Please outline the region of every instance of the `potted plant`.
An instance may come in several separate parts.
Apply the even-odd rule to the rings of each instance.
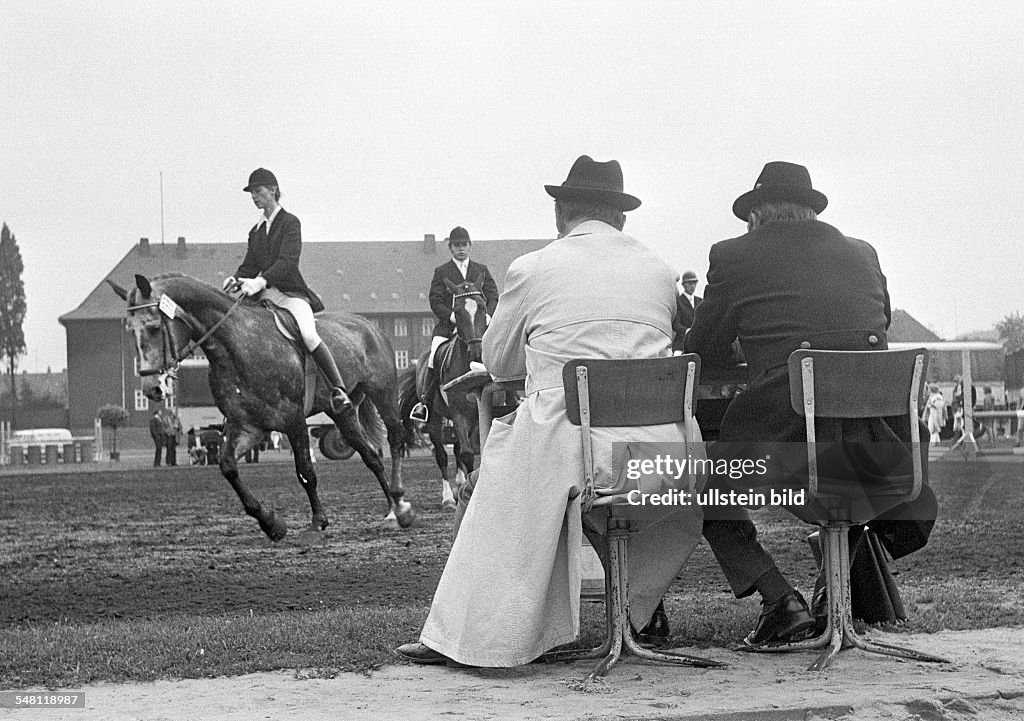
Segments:
[[[97,414],[103,426],[110,428],[112,431],[112,439],[110,455],[111,461],[118,461],[120,457],[120,453],[117,449],[117,429],[127,423],[130,417],[128,411],[123,407],[111,404],[102,406],[99,410]]]

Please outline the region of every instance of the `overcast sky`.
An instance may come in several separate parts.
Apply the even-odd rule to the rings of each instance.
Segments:
[[[444,2],[153,2],[0,0],[0,218],[16,234],[25,264],[27,371],[66,366],[65,332],[56,319],[77,306],[139,238],[212,242],[244,241],[257,212],[240,188],[257,165],[273,169],[282,185],[282,204],[302,220],[304,241],[413,240],[463,224],[474,239],[553,237],[553,205],[541,186],[560,183],[579,154],[621,161],[627,191],[643,199],[624,229],[655,248],[675,269],[696,269],[703,287],[710,244],[745,231],[730,209],[770,159],[808,165],[815,186],[830,198],[821,219],[876,246],[894,304],[946,337],[990,326],[1024,306],[1020,212],[1024,173],[1024,2],[880,2]]]

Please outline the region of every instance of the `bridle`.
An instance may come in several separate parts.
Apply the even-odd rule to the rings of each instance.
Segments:
[[[194,333],[201,333],[204,327],[196,318],[178,305],[173,319],[161,310],[157,311],[160,320],[162,365],[156,369],[139,369],[139,376],[174,374],[182,361],[192,355],[227,319],[244,299],[245,295],[240,295],[225,314],[196,340],[190,339],[186,345],[179,349],[175,347],[171,326],[172,320],[180,320]],[[159,308],[162,296],[151,302],[127,307],[129,313],[150,308]]]
[[[452,299],[453,313],[455,309],[455,300],[462,298],[474,298],[478,299],[484,307],[486,303],[486,298],[481,291],[469,291],[471,292],[457,293],[453,294]],[[475,338],[467,340],[463,339],[467,346],[478,345],[482,345],[482,338]]]

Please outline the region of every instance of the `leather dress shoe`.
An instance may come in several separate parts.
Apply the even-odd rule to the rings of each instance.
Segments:
[[[433,665],[446,664],[450,659],[446,656],[418,642],[402,644],[393,651],[399,657],[417,664],[426,665]]]
[[[667,616],[662,600],[655,610],[650,620],[646,626],[638,632],[634,632],[634,636],[638,643],[645,645],[656,646],[666,646],[669,642],[668,638],[670,634],[670,630]]]
[[[783,643],[801,640],[806,636],[806,632],[814,628],[815,622],[804,599],[797,591],[793,590],[770,605],[762,605],[762,610],[754,630],[743,641],[748,646],[759,646],[771,643]]]

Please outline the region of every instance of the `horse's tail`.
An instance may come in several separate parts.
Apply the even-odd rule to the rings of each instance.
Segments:
[[[414,423],[410,417],[411,411],[419,400],[416,390],[416,366],[412,366],[399,372],[399,397],[398,410],[404,431],[402,450],[403,454],[409,452],[413,440],[416,436]]]
[[[373,447],[377,448],[379,452],[383,450],[386,444],[386,427],[372,400],[367,395],[358,406],[358,421],[367,439]]]

